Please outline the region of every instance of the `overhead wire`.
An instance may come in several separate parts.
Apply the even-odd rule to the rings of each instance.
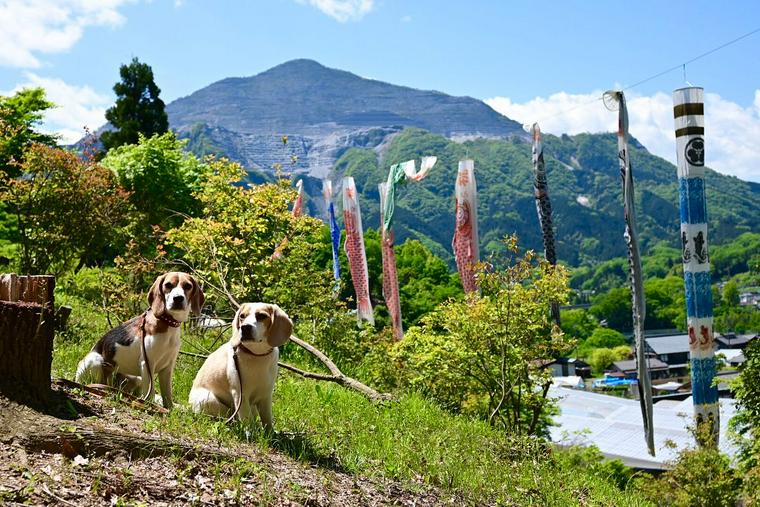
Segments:
[[[736,43],[757,33],[760,32],[760,26],[718,46],[708,50],[690,59],[647,77],[627,86],[623,87],[620,91],[626,91],[636,87],[674,71],[679,69],[683,69],[685,82],[686,70],[686,66]],[[540,123],[546,120],[564,115],[568,113],[587,106],[599,101],[603,100],[603,95],[587,101],[579,103],[574,106],[540,118],[535,121],[535,123]]]

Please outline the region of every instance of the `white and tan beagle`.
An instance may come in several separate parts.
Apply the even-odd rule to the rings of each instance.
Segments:
[[[196,376],[189,397],[189,402],[195,412],[245,421],[254,419],[258,413],[264,428],[272,429],[272,396],[278,372],[279,347],[289,340],[293,328],[291,320],[277,305],[261,303],[245,303],[238,309],[233,322],[233,334],[230,340],[215,351],[207,358]]]
[[[205,299],[201,287],[193,276],[180,272],[170,272],[158,277],[154,282],[148,294],[149,309],[145,313],[126,322],[106,333],[78,365],[76,376],[77,382],[92,381],[117,385],[130,392],[139,391],[147,399],[152,399],[154,390],[153,375],[158,375],[163,406],[169,410],[172,406],[172,376],[180,346],[181,323],[187,319],[191,310],[199,315]]]

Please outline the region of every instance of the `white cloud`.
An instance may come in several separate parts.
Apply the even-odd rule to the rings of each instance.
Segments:
[[[318,9],[327,15],[342,23],[349,21],[357,21],[373,9],[374,0],[296,0],[302,4],[308,4]]]
[[[760,137],[760,90],[756,90],[754,103],[747,108],[712,93],[705,93],[705,122],[707,149],[707,165],[720,172],[736,176],[745,180],[760,182],[760,153],[757,149],[757,141]],[[538,121],[543,131],[558,135],[564,133],[572,135],[584,132],[608,132],[617,130],[617,115],[605,108],[601,100],[602,91],[598,90],[588,94],[571,94],[560,92],[547,97],[538,97],[523,103],[517,103],[506,97],[495,97],[484,101],[495,110],[515,120],[526,124]],[[650,96],[643,96],[628,92],[627,99],[631,134],[639,140],[652,153],[676,163],[672,95],[660,92]]]
[[[413,18],[412,17],[411,15],[405,15],[399,20],[403,23],[407,23],[411,22]]]
[[[0,0],[0,65],[27,68],[36,68],[42,65],[37,55],[63,52],[69,50],[82,36],[84,28],[88,26],[118,26],[124,22],[124,17],[117,11],[121,5],[133,0]]]
[[[30,72],[25,74],[26,82],[19,85],[13,90],[6,92],[0,92],[0,95],[10,95],[23,88],[36,87],[43,87],[46,91],[46,98],[58,106],[45,113],[41,130],[47,133],[60,134],[62,143],[68,145],[84,137],[84,126],[93,131],[105,123],[105,111],[113,102],[111,97],[99,94],[88,86],[75,86],[67,84],[62,79],[42,77]]]

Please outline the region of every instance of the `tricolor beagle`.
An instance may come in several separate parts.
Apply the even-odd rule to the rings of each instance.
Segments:
[[[181,323],[188,319],[190,310],[199,315],[205,299],[202,289],[195,278],[185,273],[170,272],[158,277],[153,284],[148,295],[149,308],[146,312],[107,332],[94,346],[78,365],[76,376],[77,383],[91,379],[101,383],[113,383],[129,391],[139,391],[147,400],[153,397],[153,375],[158,375],[163,406],[169,410],[172,406],[172,374],[180,347]]]

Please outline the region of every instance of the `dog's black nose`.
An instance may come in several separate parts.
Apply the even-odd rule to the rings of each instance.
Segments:
[[[254,333],[254,328],[252,324],[243,324],[240,328],[241,335],[242,339],[246,340],[249,339],[253,339]]]
[[[183,295],[177,295],[173,297],[173,302],[176,303],[182,303],[184,300],[185,299]]]

